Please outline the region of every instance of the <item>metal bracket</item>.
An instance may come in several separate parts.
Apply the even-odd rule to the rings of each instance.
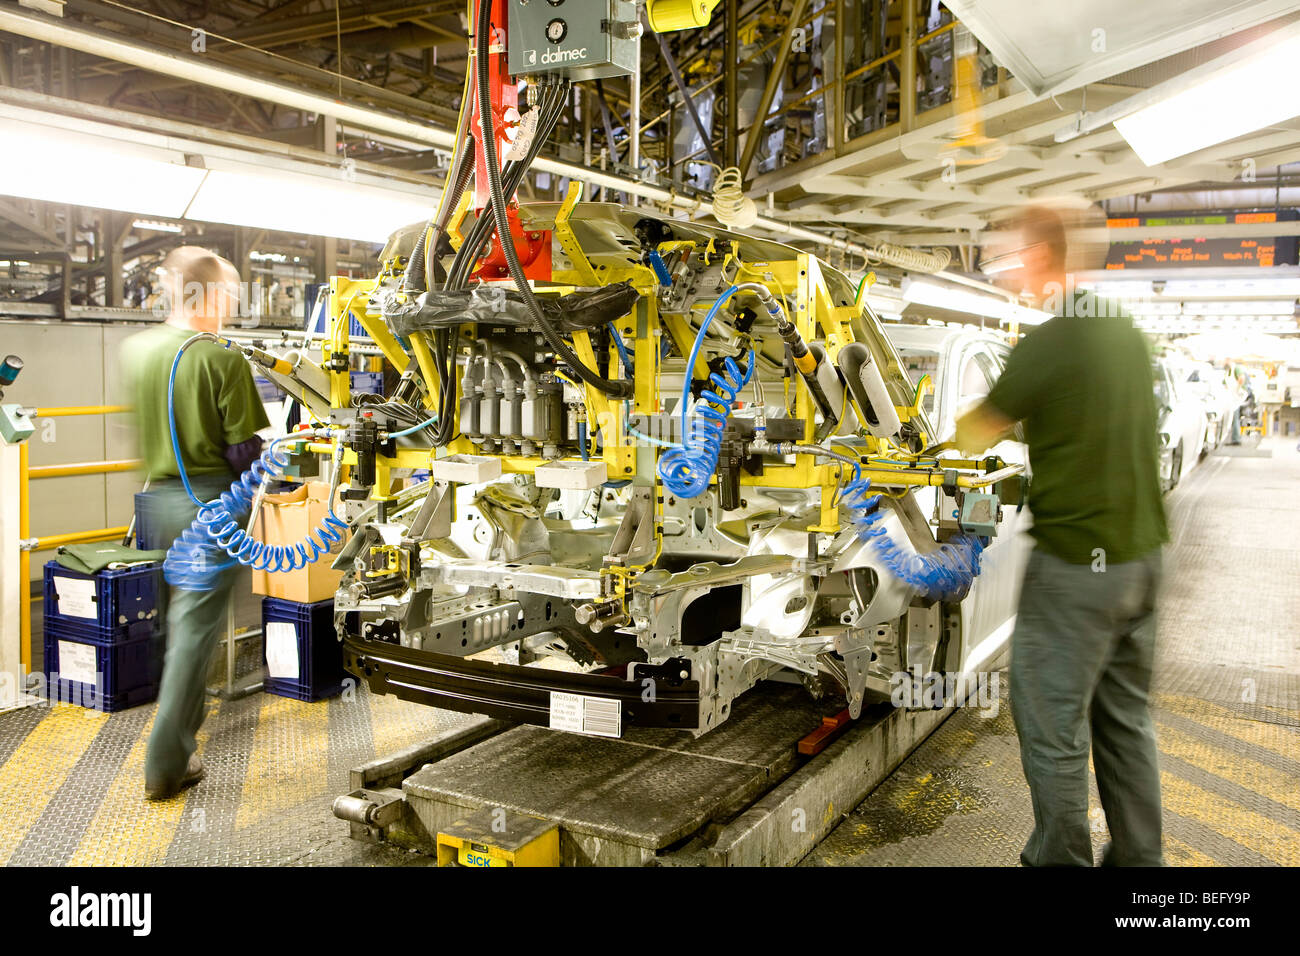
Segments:
[[[604,562],[605,566],[637,567],[649,564],[655,558],[654,507],[651,486],[641,486],[634,490],[629,500]]]
[[[447,482],[436,481],[427,494],[420,508],[411,522],[408,534],[411,539],[418,541],[436,538],[446,538],[451,535],[452,513],[452,496]]]

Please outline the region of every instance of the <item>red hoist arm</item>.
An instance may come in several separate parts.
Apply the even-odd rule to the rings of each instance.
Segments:
[[[475,29],[482,3],[491,2],[492,34],[489,41],[489,93],[498,169],[504,167],[506,154],[519,121],[518,86],[509,73],[506,43],[507,34],[507,0],[475,0],[473,24]],[[513,244],[527,279],[551,279],[551,236],[549,231],[525,231],[519,220],[517,202],[511,198],[507,212]],[[485,216],[490,199],[483,129],[478,99],[477,66],[474,52],[477,48],[477,37],[471,43],[470,67],[473,81],[471,126],[476,136],[475,161],[475,212]],[[474,276],[480,279],[498,279],[508,277],[509,271],[496,232],[489,253],[481,259]]]

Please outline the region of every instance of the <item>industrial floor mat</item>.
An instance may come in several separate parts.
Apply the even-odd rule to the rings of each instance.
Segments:
[[[110,715],[70,705],[38,706],[0,715],[0,864],[23,865],[424,864],[428,859],[349,840],[346,827],[330,814],[333,797],[347,789],[350,767],[411,744],[455,732],[473,718],[371,694],[361,687],[331,700],[312,703],[263,694],[231,701],[211,699],[199,746],[208,775],[199,785],[164,803],[147,803],[143,796],[143,761],[155,710],[153,704]]]

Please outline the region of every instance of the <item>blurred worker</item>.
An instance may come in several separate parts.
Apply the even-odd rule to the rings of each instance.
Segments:
[[[225,319],[235,314],[239,298],[239,275],[231,263],[202,248],[187,246],[173,250],[161,267],[170,310],[166,321],[125,341],[120,355],[137,420],[140,453],[149,474],[163,537],[169,544],[192,524],[198,510],[181,483],[170,435],[167,401],[169,375],[181,345],[198,332],[219,332]],[[173,589],[169,600],[167,647],[157,710],[148,746],[145,770],[145,793],[150,800],[167,799],[203,777],[203,767],[196,753],[196,735],[204,717],[207,673],[212,653],[226,624],[228,600],[238,570],[233,565],[220,571],[211,591]],[[205,503],[219,496],[261,453],[259,430],[270,426],[250,371],[241,355],[211,342],[199,342],[187,349],[179,365],[174,391],[177,433],[184,464],[195,495]],[[214,549],[205,557],[218,566],[230,563],[228,557]]]
[[[1144,337],[1114,303],[1089,297],[1090,293],[1066,294],[1066,234],[1061,218],[1049,209],[1032,209],[1020,219],[1018,256],[1025,290],[1056,316],[1034,329],[1013,349],[1003,374],[982,404],[958,420],[956,442],[968,454],[983,451],[1023,421],[1032,471],[1029,499],[1036,545],[1027,565],[1011,649],[1011,701],[1036,823],[1020,858],[1025,865],[1093,865],[1088,810],[1089,739],[1101,798],[1111,837],[1102,862],[1111,865],[1162,865],[1161,804],[1155,740],[1148,705],[1156,627],[1155,609],[1163,543],[1168,537],[1159,477],[1157,427],[1150,354]]]

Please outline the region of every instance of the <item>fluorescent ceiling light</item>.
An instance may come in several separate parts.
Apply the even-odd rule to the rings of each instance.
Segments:
[[[1287,120],[1300,114],[1300,88],[1294,80],[1296,62],[1300,59],[1300,35],[1291,35],[1187,85],[1163,99],[1114,121],[1114,126],[1148,167]]]
[[[395,229],[431,218],[438,192],[344,181],[334,171],[302,164],[302,171],[271,170],[252,164],[205,156],[204,167],[187,165],[184,152],[139,144],[107,136],[61,129],[31,122],[0,118],[0,194],[58,203],[129,212],[146,217],[195,220],[312,235],[383,243]],[[180,225],[137,220],[139,228],[180,232]]]
[[[1001,299],[943,285],[928,280],[909,280],[904,283],[902,297],[905,302],[998,319],[1007,322],[1016,321],[1023,325],[1037,325],[1052,317],[1049,313],[1024,307]]]
[[[1152,298],[1184,300],[1206,298],[1227,298],[1254,299],[1279,297],[1300,298],[1300,278],[1263,278],[1244,277],[1237,279],[1190,279],[1146,280],[1130,279],[1109,281],[1103,280],[1090,280],[1078,282],[1078,287],[1094,290],[1098,295],[1119,299],[1137,299]]]
[[[0,193],[31,199],[178,219],[184,212],[204,175],[203,170],[186,166],[181,153],[130,144],[0,118]]]
[[[316,176],[298,175],[221,162],[222,168],[211,169],[186,213],[186,218],[282,231],[383,243],[395,229],[429,219],[434,213],[436,195],[416,194]]]

